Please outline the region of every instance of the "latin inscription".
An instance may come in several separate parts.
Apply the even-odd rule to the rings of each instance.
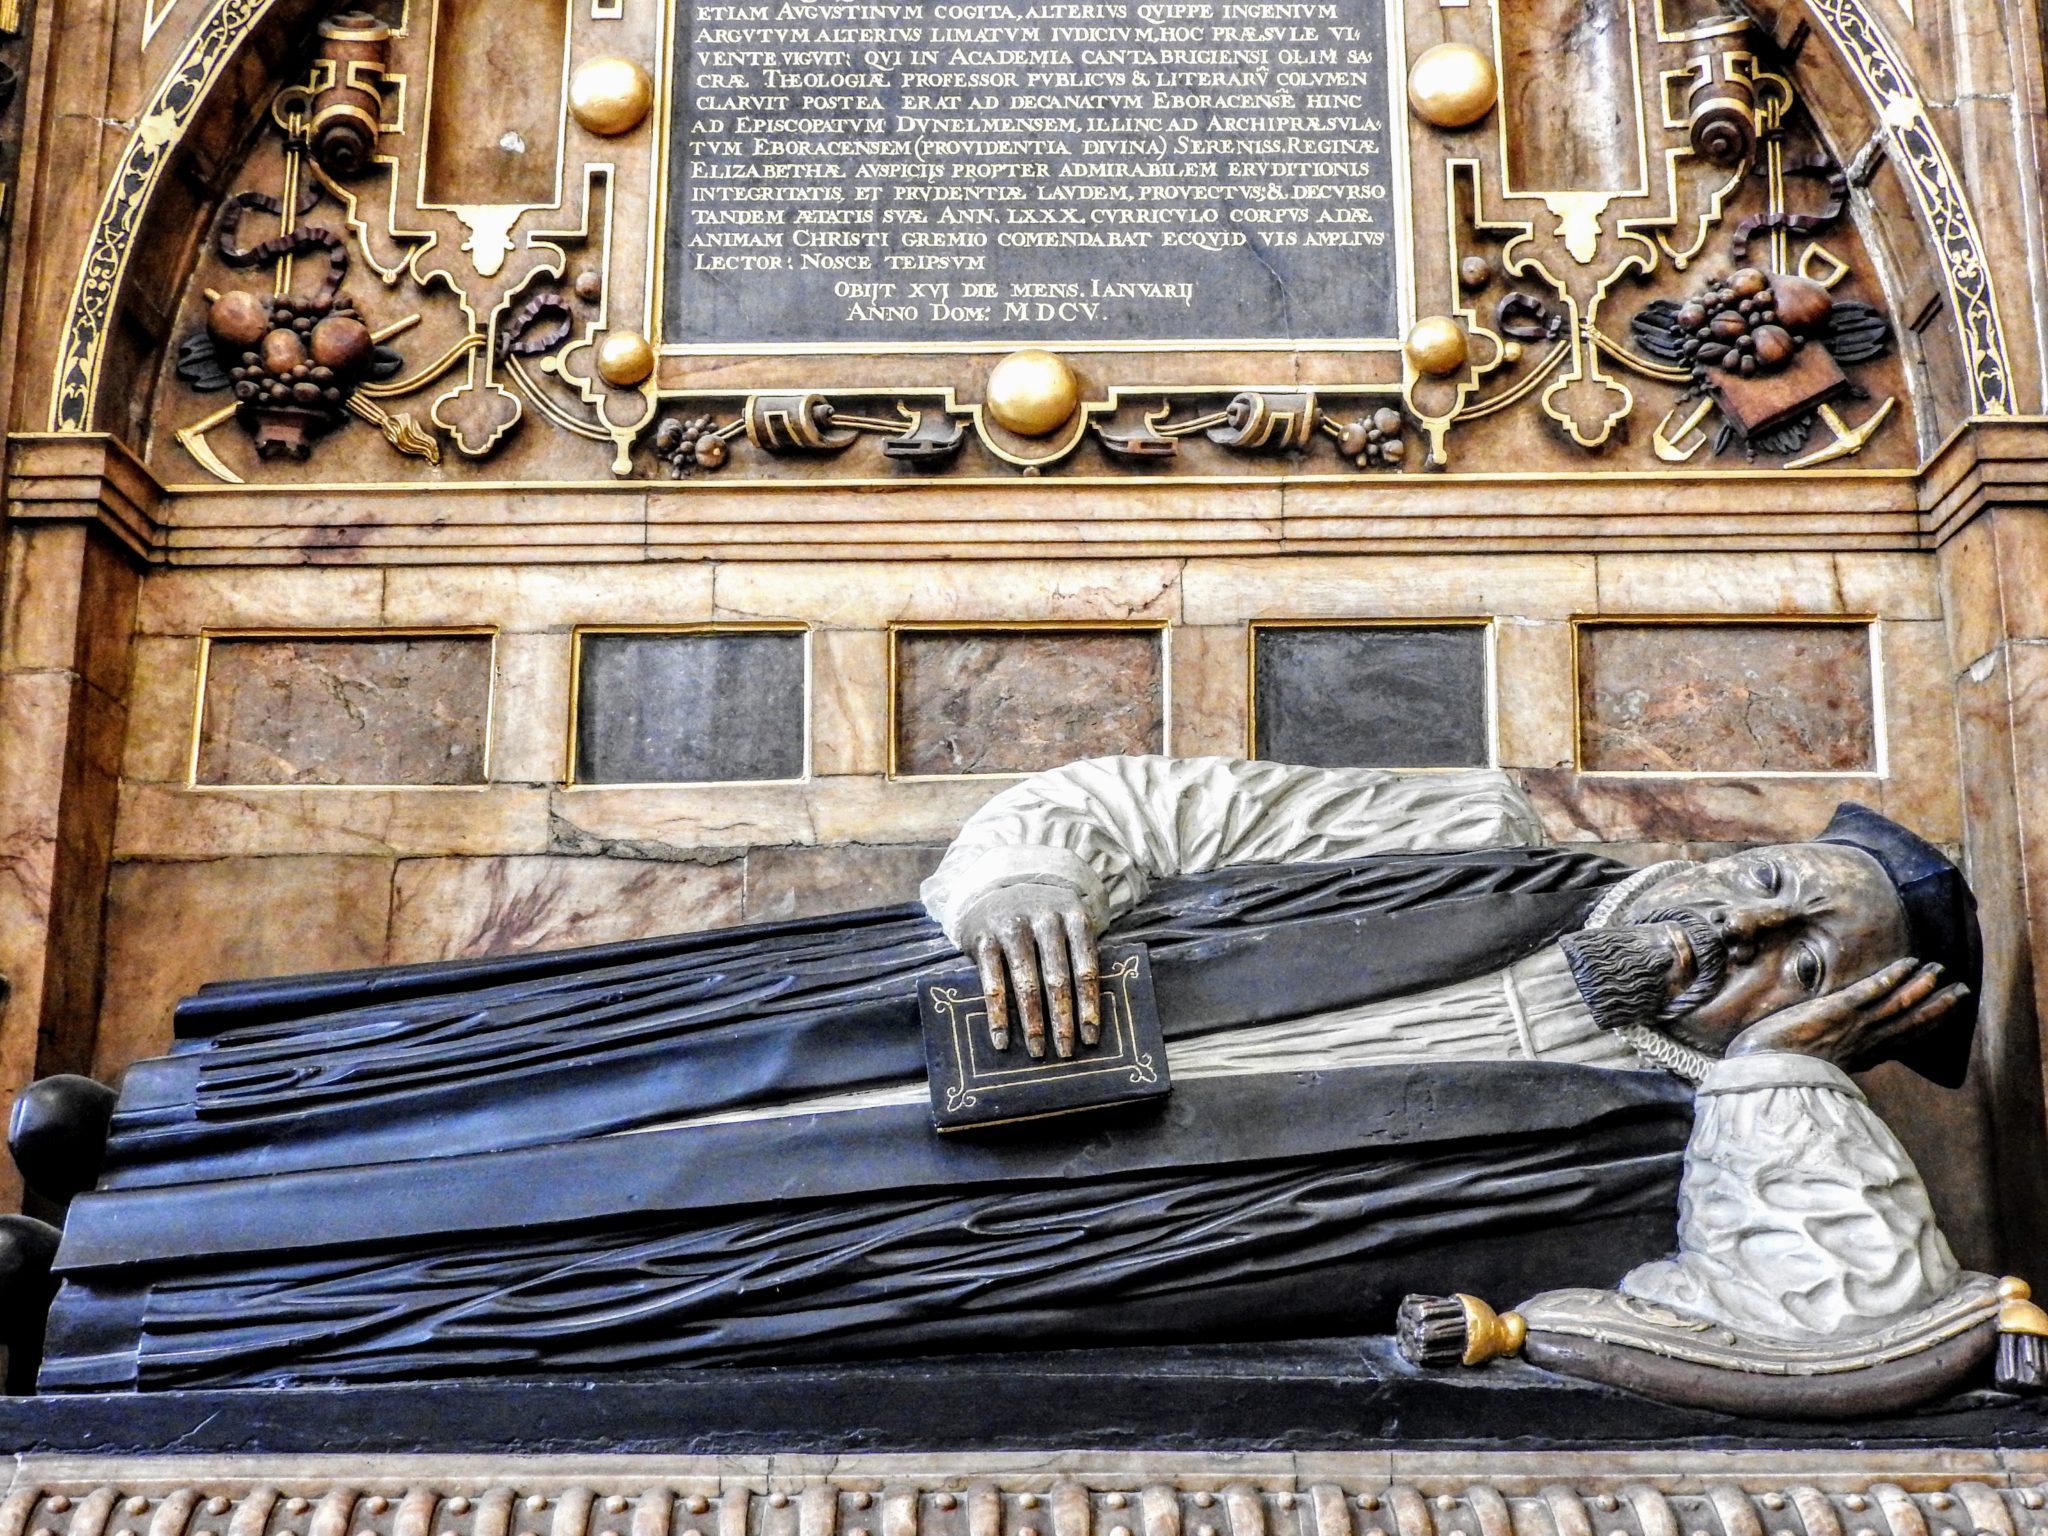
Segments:
[[[681,0],[665,236],[666,340],[689,344],[1026,342],[1347,341],[1395,336],[1399,238],[1386,15],[1382,0]]]

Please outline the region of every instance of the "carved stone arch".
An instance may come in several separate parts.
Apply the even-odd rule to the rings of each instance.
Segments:
[[[1793,36],[1803,22],[1814,34],[1791,67],[1816,125],[1844,165],[1851,164],[1867,143],[1879,137],[1915,207],[1929,265],[1938,273],[1955,331],[1960,379],[1971,416],[2008,416],[2020,410],[1982,230],[1958,167],[1935,127],[1922,91],[1897,43],[1875,14],[1871,0],[1742,0],[1757,23],[1780,40]],[[1851,91],[1867,107],[1867,116],[1851,122],[1840,105]],[[1886,229],[1894,250],[1900,231]],[[1915,317],[1898,312],[1902,324]]]
[[[123,349],[122,327],[138,252],[165,241],[178,255],[157,264],[149,275],[162,287],[162,310],[172,310],[225,186],[224,178],[237,166],[321,6],[317,0],[213,0],[147,101],[103,191],[65,312],[61,340],[51,376],[48,422],[51,433],[78,434],[108,430],[101,403],[110,359]],[[134,342],[136,349],[161,347],[161,335]]]

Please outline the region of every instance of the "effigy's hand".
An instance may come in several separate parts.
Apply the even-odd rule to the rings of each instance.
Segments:
[[[1932,1026],[1970,992],[1960,983],[1939,989],[1942,966],[1906,958],[1835,992],[1787,1007],[1749,1026],[1728,1046],[1729,1057],[1764,1051],[1787,1051],[1818,1057],[1846,1070],[1857,1070],[1890,1054],[1902,1043]]]
[[[1058,883],[1025,881],[1002,886],[976,901],[959,922],[961,947],[977,964],[986,1001],[991,1042],[997,1051],[1009,1048],[1010,1002],[1014,999],[1029,1056],[1041,1058],[1046,1054],[1048,1017],[1054,1053],[1062,1059],[1074,1055],[1077,1030],[1082,1044],[1097,1045],[1100,1037],[1098,967],[1095,927],[1076,892]]]

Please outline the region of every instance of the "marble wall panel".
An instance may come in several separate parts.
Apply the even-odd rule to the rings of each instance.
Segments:
[[[593,785],[557,789],[549,798],[547,851],[620,857],[689,858],[709,851],[722,854],[758,846],[810,845],[818,842],[814,801],[825,780],[805,783],[759,783],[742,788],[730,785],[675,786]]]
[[[1595,556],[1586,555],[1504,555],[1478,560],[1457,556],[1344,555],[1189,561],[1181,586],[1185,623],[1228,624],[1254,619],[1353,618],[1397,617],[1423,619],[1499,616],[1567,618],[1597,611],[1599,590]]]
[[[1960,784],[1956,698],[1949,663],[1948,638],[1939,620],[1883,621],[1874,627],[1880,649],[1887,773],[1876,804],[1887,814],[1938,844],[1960,846],[1964,837]]]
[[[207,629],[250,628],[304,628],[373,626],[380,622],[386,574],[380,569],[277,567],[167,569],[152,571],[139,584],[136,633],[147,635],[196,635]]]
[[[1761,779],[1752,775],[1609,775],[1560,770],[1516,769],[1514,775],[1534,801],[1550,838],[1558,843],[1642,843],[1749,845],[1806,839],[1824,827],[1841,800],[1868,796],[1867,782],[1813,774]]]
[[[289,855],[278,857],[228,857],[176,863],[129,863],[116,865],[108,882],[105,978],[93,1071],[104,1079],[139,1057],[162,1052],[170,1042],[170,1012],[175,1002],[205,982],[377,964],[385,955],[394,863],[387,858]]]
[[[2014,706],[2023,690],[2011,669],[2012,656],[2026,647],[2005,644],[1994,647],[1957,679],[1955,693],[1962,760],[1969,766],[1963,787],[1967,839],[1963,866],[1978,898],[1985,964],[1971,1085],[1987,1119],[1983,1183],[2001,1209],[2000,1245],[2006,1266],[2024,1264],[2033,1253],[2048,1251],[2048,1217],[2035,1202],[2014,1202],[2007,1170],[2038,1166],[2048,1155],[2041,1118],[2043,967],[2031,951],[2031,934],[2039,928],[2037,884],[2029,878],[2027,832],[2031,815]]]
[[[477,855],[547,851],[551,825],[551,792],[543,786],[501,785],[483,791],[416,788],[334,790],[326,787],[198,788],[127,781],[122,784],[114,850],[116,858],[151,860],[207,859],[229,855],[273,855],[306,853],[391,854],[402,856]]]
[[[568,774],[570,702],[573,642],[569,635],[557,633],[500,633],[497,638],[496,673],[489,772],[495,784],[551,785],[562,782]]]
[[[385,573],[380,622],[387,626],[428,628],[490,623],[507,633],[565,632],[578,625],[689,625],[711,620],[714,568],[708,564],[673,562],[657,566],[556,564],[552,565],[463,567],[443,565],[395,568]]]
[[[717,617],[722,620],[806,620],[827,628],[882,628],[892,623],[955,622],[959,623],[1169,620],[1180,617],[1182,564],[1179,560],[1053,561],[837,561],[783,562],[733,561],[717,566],[714,587]]]
[[[4,588],[0,588],[0,670],[69,670],[77,667],[80,644],[79,607],[88,534],[84,526],[58,526],[28,534],[19,529],[8,539]]]
[[[1579,627],[1579,762],[1587,770],[1664,773],[1831,772],[1872,771],[1878,764],[1869,626],[1849,624],[1590,624]]]
[[[686,783],[797,779],[805,775],[807,754],[807,635],[803,630],[692,633],[592,632],[579,635],[574,781],[581,784]]]
[[[899,630],[895,636],[894,772],[902,776],[1029,773],[1083,757],[1164,750],[1164,637],[1159,630],[960,630]]]
[[[423,194],[437,204],[551,204],[558,195],[562,61],[568,26],[568,0],[539,0],[510,13],[486,0],[444,0],[437,13],[431,59],[434,82],[423,177]]]
[[[0,999],[0,1069],[9,1092],[34,1077],[42,1045],[46,977],[55,959],[49,948],[57,890],[66,776],[64,742],[87,689],[73,673],[45,669],[32,672],[0,671],[0,784],[6,791],[0,823],[0,975],[8,984]],[[10,1193],[12,1167],[0,1176],[0,1197]]]
[[[748,922],[805,917],[915,901],[921,882],[935,869],[944,852],[944,844],[909,844],[896,846],[842,845],[833,847],[754,850],[745,861],[745,917]]]
[[[740,859],[713,865],[612,858],[520,856],[505,858],[404,860],[397,867],[386,958],[393,963],[480,957],[598,943],[733,924],[741,921],[745,864]]]
[[[1575,741],[1573,698],[1574,630],[1569,622],[1506,617],[1494,625],[1495,728],[1497,760],[1503,766],[1551,769],[1569,766],[1574,759]]]
[[[1874,614],[1896,619],[1939,620],[1944,614],[1939,565],[1925,554],[1862,552],[1836,554],[1833,559],[1836,586],[1840,595],[1841,611],[1847,614]]]
[[[812,634],[811,710],[813,771],[819,775],[880,774],[886,771],[888,747],[888,637],[883,631],[819,630]]]
[[[1253,631],[1253,710],[1256,757],[1326,767],[1438,768],[1484,766],[1494,760],[1489,722],[1488,625],[1259,625]]]
[[[195,707],[201,641],[191,637],[138,636],[133,643],[130,683],[127,692],[129,719],[121,771],[125,778],[153,782],[183,781],[189,773],[195,723]]]
[[[1598,611],[1607,614],[1717,614],[1840,613],[1845,611],[1834,556],[1823,554],[1742,554],[1710,553],[1607,554],[1598,557]]]
[[[812,781],[809,809],[816,845],[949,843],[967,818],[1007,786],[1008,780],[997,776],[971,776],[953,779],[897,779],[867,775],[850,775]]]
[[[1979,518],[1972,521],[1942,547],[1940,562],[1944,620],[1948,631],[1952,669],[1959,672],[1976,663],[2000,643],[2004,633],[1994,518]]]
[[[1635,76],[1640,68],[1628,0],[1527,0],[1500,21],[1503,72],[1500,111],[1505,118],[1506,177],[1518,188],[1599,191],[1632,187],[1644,174],[1636,121]]]
[[[1994,519],[2001,596],[2007,632],[2016,639],[2048,639],[2048,511],[2015,508],[2001,511]]]
[[[1171,642],[1171,738],[1173,751],[1180,755],[1244,756],[1249,750],[1250,685],[1247,665],[1248,627],[1240,625],[1189,625],[1174,629]]]
[[[488,635],[379,635],[340,637],[221,637],[209,645],[194,780],[219,785],[462,785],[484,780],[492,670],[492,642]]]

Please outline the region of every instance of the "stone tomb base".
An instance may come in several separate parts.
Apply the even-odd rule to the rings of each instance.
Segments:
[[[2048,1457],[2039,1452],[1881,1451],[1847,1447],[1825,1452],[1747,1452],[1706,1448],[1595,1452],[1096,1453],[879,1455],[522,1457],[504,1455],[23,1457],[0,1509],[0,1536],[192,1536],[614,1536],[1309,1536],[1948,1536],[1948,1532],[2033,1536],[2048,1526],[2043,1493]]]
[[[1424,1376],[1403,1365],[1383,1340],[1335,1340],[1311,1346],[1072,1352],[827,1369],[707,1370],[673,1381],[535,1382],[0,1399],[0,1438],[18,1452],[0,1512],[0,1536],[1979,1536],[2048,1536],[2048,1406],[1983,1391],[1909,1417],[1844,1426],[1750,1422],[1659,1406],[1607,1388],[1564,1381],[1515,1362]]]

